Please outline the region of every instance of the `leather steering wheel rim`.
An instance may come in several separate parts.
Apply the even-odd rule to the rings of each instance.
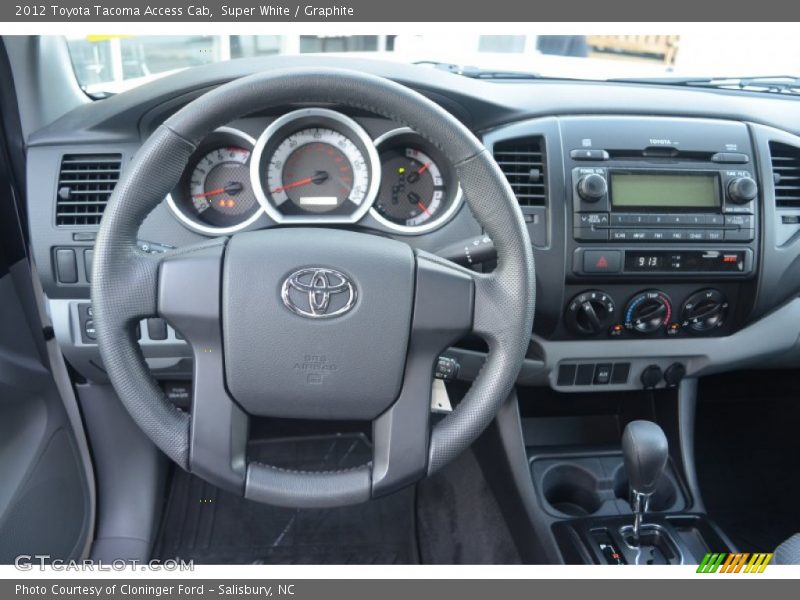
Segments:
[[[122,175],[105,210],[96,241],[91,291],[98,344],[107,373],[123,404],[147,436],[179,466],[259,501],[288,506],[317,507],[357,503],[392,490],[422,476],[435,472],[466,449],[490,423],[513,387],[528,346],[533,322],[535,294],[535,273],[531,245],[518,203],[505,177],[484,146],[461,122],[426,97],[390,80],[338,68],[263,72],[224,84],[194,100],[164,122],[144,143]],[[415,130],[442,151],[455,167],[468,207],[497,247],[497,268],[489,274],[478,274],[426,253],[416,253],[417,263],[470,277],[474,291],[471,329],[486,340],[489,350],[484,366],[457,408],[431,428],[423,471],[381,488],[375,486],[374,464],[342,472],[315,473],[291,471],[245,462],[243,456],[229,458],[233,478],[195,467],[193,443],[202,433],[190,414],[179,410],[168,401],[147,366],[133,331],[139,319],[164,313],[160,309],[159,277],[165,276],[164,260],[190,259],[224,251],[225,239],[217,239],[155,257],[137,248],[137,231],[147,215],[174,188],[192,153],[207,134],[235,119],[271,107],[297,103],[342,105],[374,113]],[[230,425],[233,430],[240,426],[234,414]]]

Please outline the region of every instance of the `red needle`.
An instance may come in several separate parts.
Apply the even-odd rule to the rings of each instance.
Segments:
[[[423,174],[431,165],[433,163],[429,162],[425,164],[416,172],[418,176],[419,175]]]
[[[417,204],[417,205],[421,210],[423,212],[427,215],[430,216],[431,213],[430,213],[428,209],[422,202],[423,201],[419,201]]]
[[[312,177],[308,177],[289,184],[283,185],[271,191],[274,193],[276,193],[307,185],[313,182],[314,178]]]
[[[198,198],[200,198],[212,196],[221,194],[225,193],[225,188],[219,188],[199,194],[198,194],[193,197]]]

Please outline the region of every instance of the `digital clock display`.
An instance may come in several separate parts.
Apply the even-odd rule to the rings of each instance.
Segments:
[[[704,251],[625,251],[624,271],[628,272],[743,272],[745,265],[745,253],[741,251],[734,251],[728,252],[712,250]]]

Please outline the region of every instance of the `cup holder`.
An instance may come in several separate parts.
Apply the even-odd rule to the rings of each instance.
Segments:
[[[578,466],[567,464],[563,464],[552,467],[545,472],[542,482],[542,491],[545,498],[552,508],[566,515],[575,517],[591,515],[600,509],[602,501],[597,491],[598,481],[592,473]]]
[[[674,482],[663,474],[657,485],[656,490],[651,497],[649,503],[649,510],[655,512],[668,510],[674,506],[678,498],[678,493]],[[617,498],[630,502],[629,482],[623,465],[622,465],[614,472],[614,492]]]

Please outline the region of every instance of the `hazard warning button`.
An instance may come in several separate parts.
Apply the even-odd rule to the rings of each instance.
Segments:
[[[621,269],[622,254],[620,250],[586,250],[583,255],[583,271],[586,273],[618,273]]]

